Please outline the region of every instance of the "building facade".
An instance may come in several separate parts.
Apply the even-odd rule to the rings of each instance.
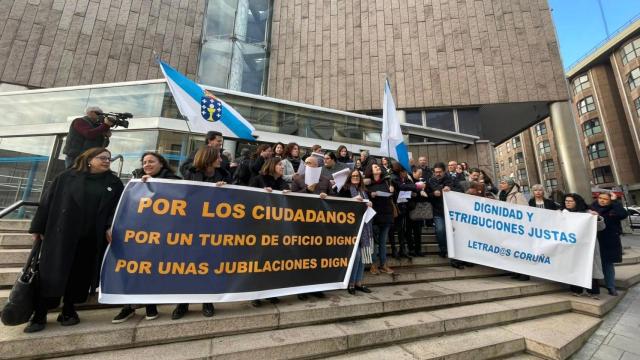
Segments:
[[[540,122],[511,138],[494,149],[496,161],[496,172],[500,178],[511,177],[522,186],[523,193],[530,195],[531,186],[537,184],[543,185],[548,196],[556,190],[565,191],[565,185],[560,166],[560,161],[550,119],[547,118]]]
[[[54,0],[26,1],[8,0],[0,2],[0,92],[0,111],[7,115],[0,122],[0,146],[6,160],[0,163],[8,199],[28,198],[26,189],[42,188],[56,171],[69,122],[91,103],[113,111],[134,112],[131,128],[113,132],[127,144],[121,150],[124,173],[136,164],[141,151],[161,147],[178,163],[203,135],[191,133],[176,110],[156,61],[157,56],[228,101],[256,127],[260,142],[296,141],[307,147],[317,142],[329,150],[345,143],[353,150],[379,148],[383,81],[389,79],[406,138],[415,156],[426,155],[431,162],[458,159],[493,173],[494,158],[490,143],[502,143],[520,130],[548,118],[554,107],[568,99],[549,7],[546,1],[487,0],[414,2],[369,0],[344,1],[224,0],[94,0],[88,1]],[[231,150],[250,145],[226,141]],[[29,143],[40,150],[30,150]]]

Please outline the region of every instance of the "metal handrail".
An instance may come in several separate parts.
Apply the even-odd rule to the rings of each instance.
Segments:
[[[39,206],[39,202],[28,201],[20,200],[7,207],[1,211],[0,212],[0,219],[4,217],[23,206]]]
[[[118,178],[120,178],[122,171],[123,166],[124,158],[122,154],[120,154],[115,156],[110,159],[111,163],[112,163],[117,160],[120,160],[119,168],[117,174]]]

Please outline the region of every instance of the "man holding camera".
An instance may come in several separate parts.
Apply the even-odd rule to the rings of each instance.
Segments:
[[[78,156],[86,150],[95,147],[107,147],[109,143],[109,137],[112,135],[110,129],[113,125],[109,118],[105,117],[101,121],[102,110],[96,106],[90,106],[86,108],[84,117],[74,119],[70,126],[63,152],[66,156],[65,161],[65,167],[70,168],[73,164],[77,156]]]

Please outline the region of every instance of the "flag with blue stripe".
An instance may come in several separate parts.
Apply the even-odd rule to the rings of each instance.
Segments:
[[[212,130],[221,132],[223,136],[248,140],[255,140],[253,133],[256,129],[243,116],[221,99],[216,97],[210,92],[206,90],[164,62],[159,61],[160,66],[181,114],[187,118],[189,122],[189,127],[192,132],[196,132],[205,133]]]
[[[402,132],[401,127],[396,115],[396,109],[388,80],[386,80],[385,84],[383,100],[383,125],[381,137],[381,146],[380,153],[396,160],[408,171],[410,171],[410,165],[408,147],[404,142],[404,138]]]

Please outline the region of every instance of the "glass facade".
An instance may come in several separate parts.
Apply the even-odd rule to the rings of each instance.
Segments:
[[[612,175],[611,167],[609,166],[605,166],[601,167],[595,168],[592,171],[592,176],[595,184],[599,184],[610,183],[614,182],[613,173]]]
[[[602,132],[602,129],[598,118],[594,118],[587,121],[582,124],[583,132],[585,137],[587,137]]]
[[[608,154],[605,143],[603,142],[596,142],[587,146],[587,150],[588,156],[590,160],[593,160],[606,157],[608,156]]]
[[[478,136],[482,136],[482,130],[480,118],[480,114],[478,109],[458,109],[457,112],[457,116],[459,128],[459,132]]]
[[[453,110],[446,110],[444,111],[426,111],[426,126],[432,128],[450,131],[456,131]]]
[[[585,89],[589,88],[590,84],[589,79],[587,74],[582,74],[584,75],[579,76],[573,80],[573,84],[574,94],[577,94]]]
[[[269,27],[272,9],[271,0],[208,0],[207,5],[202,47],[198,73],[198,81],[203,84],[256,94],[264,94],[266,89],[268,62]]]
[[[547,132],[546,123],[544,122],[543,122],[536,124],[535,127],[536,134],[537,136],[541,136],[548,133]]]

